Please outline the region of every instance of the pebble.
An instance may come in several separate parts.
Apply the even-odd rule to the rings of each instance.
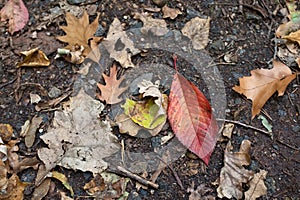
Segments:
[[[94,35],[94,36],[98,37],[104,35],[105,31],[105,28],[100,24],[99,24],[97,29]]]
[[[294,126],[293,126],[292,130],[296,133],[300,133],[300,126],[298,125]]]
[[[201,16],[201,14],[197,11],[190,7],[188,7],[186,11],[187,15],[187,19],[191,19],[197,17],[197,16]]]
[[[72,5],[73,4],[78,4],[83,3],[87,0],[67,0],[68,3]]]
[[[55,98],[59,97],[62,93],[61,90],[56,87],[52,87],[48,93],[49,97],[51,98]]]
[[[272,145],[274,149],[278,151],[279,149],[278,145],[274,144]]]

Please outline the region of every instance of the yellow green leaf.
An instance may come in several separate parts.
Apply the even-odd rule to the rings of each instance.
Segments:
[[[73,190],[71,186],[68,182],[67,177],[63,174],[56,171],[52,171],[51,174],[52,172],[52,177],[60,181],[64,186],[64,187],[70,191],[72,198],[74,195],[74,194]]]

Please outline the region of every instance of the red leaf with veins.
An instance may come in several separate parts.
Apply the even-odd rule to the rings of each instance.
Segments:
[[[178,73],[176,73],[173,80],[169,97],[168,116],[169,121],[174,132],[179,141],[191,151],[197,155],[207,164],[209,163],[210,156],[214,149],[217,139],[218,126],[212,113],[212,110],[208,101],[200,90],[192,83]]]

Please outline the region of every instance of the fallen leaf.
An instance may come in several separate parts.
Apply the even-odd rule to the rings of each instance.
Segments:
[[[264,170],[260,170],[258,173],[254,174],[254,176],[248,184],[249,185],[249,189],[245,192],[245,200],[254,200],[266,194],[267,194],[267,189],[264,183],[264,179],[266,178],[267,173],[268,172]]]
[[[175,9],[171,8],[166,5],[164,6],[163,6],[162,10],[163,14],[163,18],[167,18],[174,19],[179,15],[183,14],[182,13],[179,9]]]
[[[167,24],[164,20],[160,19],[155,19],[150,16],[148,16],[144,13],[140,14],[141,13],[135,13],[134,18],[135,19],[141,20],[143,23],[143,28],[142,26],[141,31],[143,34],[147,34],[149,32],[153,34],[158,36],[162,36],[169,32],[169,29],[167,28]]]
[[[85,49],[84,46],[80,45],[73,45],[75,46],[71,46],[64,48],[66,49],[58,49],[57,52],[57,56],[56,54],[55,59],[61,58],[61,57],[65,59],[67,61],[74,64],[80,64],[85,60],[84,49]]]
[[[227,125],[226,123],[222,132],[222,135],[230,139],[234,128],[234,124],[231,123],[227,123]]]
[[[7,187],[4,191],[1,192],[0,197],[1,200],[22,200],[24,199],[24,195],[23,192],[25,188],[27,185],[27,183],[21,182],[17,174],[13,174],[8,180]]]
[[[185,24],[185,25],[181,31],[183,35],[184,35],[191,39],[192,43],[194,49],[199,50],[203,49],[207,46],[209,39],[210,22],[210,18],[209,17],[206,19],[202,19],[198,17],[195,17]]]
[[[299,30],[295,32],[292,32],[288,35],[282,36],[282,38],[287,39],[291,41],[296,42],[300,45],[300,30]]]
[[[214,149],[217,139],[218,127],[213,115],[212,110],[208,101],[199,89],[193,84],[178,73],[176,73],[173,80],[170,93],[169,99],[168,114],[168,118],[173,131],[176,136],[181,143],[198,156],[207,164]]]
[[[70,101],[65,103],[63,111],[56,111],[54,114],[54,118],[52,124],[47,133],[41,136],[41,139],[47,144],[49,148],[42,148],[38,150],[38,156],[44,163],[48,172],[57,165],[59,165],[69,169],[88,171],[95,173],[99,173],[106,169],[108,164],[103,159],[118,151],[120,149],[120,145],[116,142],[117,138],[111,132],[111,127],[107,121],[100,121],[98,118],[104,107],[102,103],[94,99],[88,95],[82,90],[74,97],[70,98]]]
[[[43,181],[39,186],[35,187],[34,191],[32,195],[32,200],[40,200],[44,198],[47,194],[50,188],[51,180],[50,178],[47,178],[43,180]]]
[[[200,184],[196,189],[195,191],[194,186],[195,188],[194,183],[193,181],[191,187],[190,186],[187,190],[188,193],[192,193],[189,196],[189,200],[216,200],[214,199],[216,198],[211,195],[205,195],[209,192],[212,192],[212,189],[205,186],[205,184]]]
[[[258,119],[261,119],[262,121],[263,126],[268,130],[268,132],[272,133],[272,127],[273,127],[264,116],[260,115],[259,114]]]
[[[85,11],[82,16],[82,17],[78,19],[75,16],[68,12],[66,14],[66,18],[67,26],[60,26],[60,28],[67,34],[63,36],[58,36],[57,39],[61,41],[70,44],[64,48],[71,50],[72,50],[73,47],[78,46],[83,46],[84,48],[82,54],[85,58],[88,55],[91,50],[91,48],[89,45],[89,40],[94,38],[94,35],[98,27],[98,24],[99,14],[96,18],[90,25],[89,21],[89,17],[86,11]]]
[[[120,88],[120,86],[123,80],[124,80],[124,76],[121,76],[118,80],[117,77],[117,68],[115,64],[110,68],[110,74],[108,77],[107,75],[103,73],[102,75],[105,82],[105,85],[98,83],[97,84],[97,85],[100,90],[101,94],[97,94],[97,96],[101,101],[105,101],[108,104],[114,104],[118,103],[122,101],[122,98],[119,97],[123,92],[127,90],[127,87],[124,87]]]
[[[5,166],[5,164],[1,159],[0,162],[0,190],[2,191],[6,191],[6,190],[8,186],[7,170],[7,166]],[[1,193],[0,195],[1,197]]]
[[[70,191],[72,198],[74,195],[73,188],[71,186],[68,182],[67,177],[63,174],[56,171],[52,171],[48,177],[51,177],[56,179],[60,181],[64,186],[64,187]]]
[[[29,19],[29,14],[27,9],[22,0],[9,0],[1,10],[0,13],[0,21],[4,21],[8,20],[9,28],[8,30],[11,35],[15,32],[16,32],[24,28],[24,27],[27,23]]]
[[[289,67],[279,61],[273,60],[273,68],[269,70],[270,69],[256,69],[251,71],[251,76],[239,78],[240,86],[234,86],[233,89],[235,91],[246,96],[247,98],[252,100],[252,119],[261,112],[260,111],[269,98],[277,91],[278,92],[278,96],[282,96],[285,92],[286,88],[291,81],[296,78],[296,74],[292,74],[292,72]]]
[[[30,93],[29,96],[30,94],[30,100],[31,104],[39,103],[41,101],[41,97],[37,94]]]
[[[27,131],[23,134],[25,138],[25,144],[27,148],[31,148],[34,143],[36,135],[36,132],[43,120],[42,121],[42,117],[34,116],[31,120],[31,121],[28,128],[26,128]]]
[[[2,140],[7,142],[8,140],[9,142],[13,134],[13,129],[11,125],[9,124],[0,124],[0,138],[1,136]]]
[[[125,68],[134,67],[134,65],[131,60],[131,56],[133,56],[141,52],[140,51],[139,49],[135,48],[134,42],[129,38],[127,34],[123,29],[120,21],[116,18],[115,18],[109,28],[109,30],[107,36],[103,41],[102,43],[105,47],[109,53],[111,58],[115,59],[116,61],[120,63],[121,66]]]
[[[224,157],[224,167],[221,169],[219,186],[217,189],[218,197],[221,198],[225,197],[229,199],[234,198],[238,199],[242,199],[243,195],[243,191],[242,184],[247,183],[253,178],[253,172],[248,170],[243,167],[248,166],[251,162],[249,153],[251,144],[250,140],[243,140],[240,146],[239,152],[232,152],[232,146],[229,140],[225,150]]]
[[[100,174],[96,174],[94,178],[89,182],[84,185],[83,189],[87,191],[89,195],[95,195],[95,193],[101,191],[105,190],[106,186],[107,187],[102,176]]]
[[[24,56],[26,56],[25,57],[22,62],[18,63],[18,67],[26,66],[28,67],[32,67],[49,66],[50,64],[50,62],[46,55],[38,48],[35,48],[28,51],[24,51],[19,53]]]

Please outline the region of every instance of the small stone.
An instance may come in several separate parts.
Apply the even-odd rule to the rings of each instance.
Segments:
[[[295,133],[299,133],[300,131],[300,126],[298,125],[294,126],[292,129]]]
[[[55,98],[59,97],[62,93],[61,90],[55,87],[52,87],[48,93],[49,97],[51,98]]]
[[[272,145],[274,149],[278,151],[279,149],[278,145],[274,144]]]
[[[84,3],[86,0],[67,0],[68,3],[72,5],[73,3],[73,5],[76,4]]]

